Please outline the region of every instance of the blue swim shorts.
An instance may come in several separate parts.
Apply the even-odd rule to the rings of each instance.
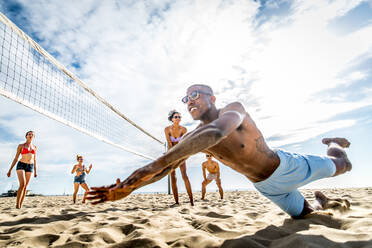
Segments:
[[[254,183],[255,188],[266,197],[276,204],[284,211],[294,218],[300,215],[304,206],[304,197],[298,190],[298,188],[311,182],[316,180],[333,176],[336,171],[336,167],[334,163],[330,158],[325,156],[303,155],[288,152],[281,150],[275,150],[280,159],[280,164],[271,176],[263,181]]]
[[[81,174],[80,176],[75,176],[74,179],[74,183],[84,184],[85,182],[85,174]]]

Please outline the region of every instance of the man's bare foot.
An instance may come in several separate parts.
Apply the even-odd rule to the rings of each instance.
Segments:
[[[348,148],[350,146],[350,142],[345,138],[341,138],[337,137],[335,138],[324,138],[322,139],[322,143],[329,146],[331,142],[332,143],[335,143],[342,147],[343,148]]]
[[[332,176],[336,176],[344,173],[351,170],[352,169],[352,165],[344,149],[350,146],[350,142],[347,139],[343,138],[323,138],[322,143],[327,145],[328,146],[327,151],[327,155],[332,159],[336,166],[336,171],[334,175]]]
[[[331,209],[338,210],[342,212],[350,209],[350,202],[346,199],[338,198],[332,199],[327,197],[322,193],[319,191],[315,191],[314,194],[317,202],[321,207],[322,210]]]
[[[319,191],[315,191],[314,193],[316,201],[317,201],[318,204],[319,202],[319,209],[318,207],[315,209],[319,210],[322,209],[322,210],[326,209],[327,203],[328,205],[329,198],[324,195],[324,194]]]

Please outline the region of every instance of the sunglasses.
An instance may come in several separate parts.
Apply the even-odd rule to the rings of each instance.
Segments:
[[[190,93],[190,95],[188,95],[182,98],[182,102],[185,104],[189,102],[191,100],[197,100],[200,96],[200,94],[211,95],[210,93],[196,90]]]
[[[207,158],[211,157],[211,155],[206,155]]]
[[[181,119],[181,116],[175,116],[172,118],[177,119]]]

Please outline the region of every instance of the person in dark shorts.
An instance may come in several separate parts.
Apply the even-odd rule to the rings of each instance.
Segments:
[[[84,164],[83,166],[83,156],[79,155],[77,155],[77,158],[78,164],[74,165],[73,170],[72,168],[71,174],[74,174],[76,171],[76,175],[74,178],[74,185],[73,202],[76,203],[77,194],[80,186],[85,190],[85,192],[82,203],[85,203],[85,199],[89,190],[90,190],[85,180],[86,174],[89,174],[92,168],[92,164],[91,163],[88,170]]]
[[[26,142],[18,145],[16,154],[11,165],[7,175],[9,178],[11,175],[11,171],[17,162],[16,170],[19,182],[19,188],[17,191],[16,208],[21,208],[26,194],[27,187],[31,178],[32,172],[34,172],[34,177],[37,177],[36,156],[36,150],[37,150],[36,146],[31,143],[34,137],[34,131],[28,131],[25,136],[26,138]],[[21,154],[21,158],[19,161],[17,160]]]

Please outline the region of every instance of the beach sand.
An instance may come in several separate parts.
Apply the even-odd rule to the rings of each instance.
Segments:
[[[206,201],[200,201],[200,193],[194,193],[195,207],[190,207],[186,194],[181,194],[181,206],[171,207],[174,197],[164,194],[140,194],[132,195],[125,199],[96,206],[81,203],[73,205],[71,196],[40,197],[26,197],[23,208],[19,210],[14,208],[16,198],[0,198],[0,247],[199,247],[340,247],[372,247],[372,188],[357,188],[355,189],[329,189],[321,191],[330,197],[342,197],[351,201],[351,210],[345,212],[333,211],[333,216],[317,215],[301,220],[293,220],[277,207],[255,191],[225,192],[225,200],[218,200],[218,193],[207,192]],[[314,199],[313,190],[303,190],[304,194],[311,203]]]

